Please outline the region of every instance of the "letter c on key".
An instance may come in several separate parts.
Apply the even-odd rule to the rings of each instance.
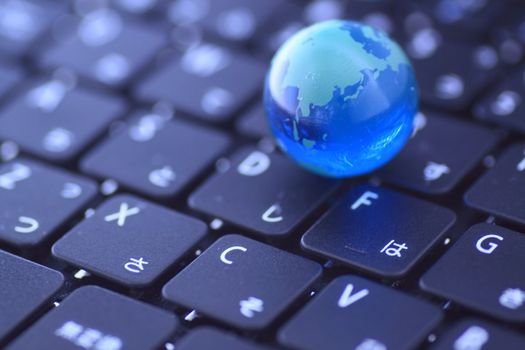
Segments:
[[[498,244],[491,242],[489,242],[487,246],[482,246],[483,242],[488,239],[496,239],[500,241],[503,241],[503,237],[494,234],[490,234],[484,236],[479,239],[478,240],[476,244],[476,249],[480,252],[484,254],[491,254],[498,246]]]
[[[233,261],[228,259],[227,256],[230,252],[237,250],[244,252],[248,251],[247,250],[247,248],[240,246],[233,246],[224,250],[220,256],[220,260],[224,263],[230,265],[234,262]]]

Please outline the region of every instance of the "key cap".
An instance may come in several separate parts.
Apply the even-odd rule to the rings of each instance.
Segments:
[[[50,29],[53,21],[63,10],[63,3],[55,1],[37,0],[5,0],[0,3],[0,52],[11,55],[19,56],[28,53],[37,43]]]
[[[280,236],[288,234],[312,212],[322,204],[325,200],[338,186],[340,182],[316,176],[301,169],[284,157],[276,154],[268,154],[252,149],[245,149],[232,156],[232,164],[228,171],[214,176],[195,191],[189,198],[189,205],[195,209],[210,215],[219,217],[252,231],[266,235]]]
[[[238,132],[253,138],[258,138],[267,137],[271,135],[271,133],[268,122],[266,118],[265,112],[262,105],[258,105],[252,108],[239,119],[236,125]]]
[[[165,100],[174,104],[175,108],[202,119],[213,122],[222,122],[229,119],[261,89],[265,72],[265,68],[258,62],[247,56],[242,55],[213,44],[204,43],[186,52],[180,59],[157,71],[141,82],[135,92],[136,97],[142,100],[151,101]]]
[[[383,188],[366,185],[360,185],[349,191],[341,201],[330,209],[318,222],[303,235],[302,247],[310,252],[386,277],[399,277],[404,275],[440,240],[455,221],[455,215],[451,210]]]
[[[12,90],[15,85],[19,83],[22,77],[21,71],[13,66],[1,64],[0,69],[0,99],[2,99]]]
[[[96,211],[94,215],[85,219],[52,246],[53,255],[70,263],[99,275],[130,287],[144,287],[150,284],[169,267],[177,261],[201,240],[206,233],[206,225],[200,221],[187,216],[128,195],[118,195],[103,203]]]
[[[0,211],[2,219],[0,221],[0,240],[21,247],[33,247],[52,235],[76,213],[83,209],[96,193],[97,187],[92,181],[40,163],[28,160],[16,160],[12,162],[0,165]]]
[[[267,347],[263,347],[244,340],[238,337],[211,327],[201,327],[191,332],[177,343],[177,350],[200,350],[204,349],[225,350],[259,350],[268,349]]]
[[[525,263],[523,252],[525,248],[525,239],[522,234],[495,225],[479,224],[470,228],[453,246],[421,279],[420,284],[424,290],[481,312],[512,322],[525,322],[525,272],[517,267]]]
[[[438,108],[456,111],[464,110],[487,84],[493,80],[499,68],[497,53],[492,47],[467,44],[440,40],[440,34],[427,30],[421,30],[414,33],[406,44],[406,52],[411,58],[418,77],[421,99],[427,103]]]
[[[379,176],[386,181],[419,192],[433,194],[444,194],[452,191],[465,176],[472,171],[481,160],[495,145],[499,138],[498,134],[489,129],[476,125],[436,114],[426,115],[421,113],[416,117],[415,128],[415,134],[408,144],[395,159],[379,171]]]
[[[472,186],[465,195],[465,201],[467,205],[474,208],[518,223],[525,224],[525,213],[523,209],[525,205],[525,144],[516,144],[508,149],[499,158],[495,166],[491,169]]]
[[[76,31],[71,38],[58,43],[44,54],[40,62],[45,68],[56,67],[67,67],[87,78],[112,86],[122,87],[150,62],[158,51],[165,45],[165,38],[161,33],[153,30],[146,26],[130,21],[124,22],[117,12],[106,8],[94,11],[88,14],[79,21]]]
[[[422,300],[356,276],[343,276],[337,278],[323,290],[283,327],[279,333],[279,341],[284,345],[297,349],[355,350],[374,349],[394,349],[399,350],[416,348],[434,327],[438,324],[442,317],[440,310],[436,307]]]
[[[39,320],[11,344],[7,349],[12,350],[24,350],[41,349],[43,344],[50,349],[75,350],[81,349],[100,350],[132,350],[157,349],[175,330],[178,325],[175,316],[165,311],[96,286],[86,286],[76,290],[67,297],[62,303]]]
[[[224,134],[179,121],[171,121],[164,117],[150,113],[144,113],[136,116],[127,127],[111,137],[84,158],[81,163],[81,168],[88,173],[101,178],[111,178],[132,189],[151,196],[164,198],[173,197],[199,176],[206,169],[210,167],[219,155],[223,153],[230,143],[229,138]]]
[[[6,336],[16,328],[55,294],[62,285],[64,280],[62,274],[56,271],[0,250],[0,279],[2,286],[0,290],[0,347]]]
[[[480,120],[489,121],[496,124],[510,128],[518,132],[525,133],[525,107],[524,103],[525,95],[525,70],[521,69],[515,72],[511,77],[500,84],[494,89],[475,106],[473,111],[476,118]]]
[[[0,137],[18,143],[23,150],[52,161],[63,162],[71,160],[108,127],[109,123],[122,114],[125,107],[122,100],[107,94],[101,94],[81,88],[73,88],[61,80],[52,79],[47,81],[41,81],[35,84],[7,105],[0,113]]]
[[[525,338],[511,331],[506,330],[488,322],[479,320],[465,320],[457,323],[446,332],[431,349],[434,350],[446,350],[450,349],[465,350],[478,350],[521,349],[525,348]]]
[[[522,28],[525,28],[525,7],[521,6],[521,9],[516,9],[513,13],[501,18],[498,24],[491,29],[490,36],[491,41],[495,47],[497,47],[500,58],[503,63],[510,65],[515,65],[521,62],[525,53],[525,35]],[[519,5],[516,2],[514,6]]]
[[[270,21],[283,4],[283,0],[267,0],[263,2],[252,0],[203,0],[199,1],[187,0],[173,0],[167,10],[167,15],[170,21],[175,25],[186,24],[190,23],[202,28],[209,34],[217,38],[236,43],[245,43],[262,30],[261,26]]]
[[[238,235],[227,235],[218,240],[193,262],[164,286],[162,295],[170,301],[196,310],[213,318],[243,329],[260,329],[266,327],[311,285],[321,275],[321,266],[306,259]]]
[[[464,40],[482,39],[489,29],[500,16],[505,14],[505,10],[509,5],[504,2],[498,1],[494,2],[490,1],[481,1],[477,0],[473,1],[461,2],[445,0],[424,0],[426,1],[413,2],[418,10],[423,12],[430,17],[428,20],[434,23],[438,29],[443,32],[444,37],[462,38]]]

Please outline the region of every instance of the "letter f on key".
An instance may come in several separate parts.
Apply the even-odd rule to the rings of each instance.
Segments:
[[[365,205],[369,206],[372,205],[372,201],[369,199],[378,199],[379,197],[377,193],[369,191],[366,191],[352,204],[351,209],[354,210],[358,209],[361,205]]]
[[[360,291],[354,294],[352,294],[354,288],[354,284],[347,284],[346,288],[345,289],[340,297],[338,301],[338,306],[341,308],[345,308],[362,299],[368,295],[369,295],[369,290],[367,289],[360,290]]]

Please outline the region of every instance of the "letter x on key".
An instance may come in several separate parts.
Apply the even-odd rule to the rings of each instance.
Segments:
[[[123,227],[127,218],[127,217],[135,215],[139,213],[140,209],[137,207],[129,208],[129,205],[125,202],[124,202],[120,204],[120,208],[118,212],[108,215],[103,219],[107,222],[111,222],[116,220],[118,226]]]

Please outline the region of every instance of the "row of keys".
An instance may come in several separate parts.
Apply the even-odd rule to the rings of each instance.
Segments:
[[[213,218],[219,218],[259,234],[270,235],[285,235],[291,232],[327,199],[338,187],[338,181],[324,179],[308,173],[288,162],[283,156],[246,148],[234,154],[227,168],[211,177],[190,196],[189,205]],[[130,188],[151,196],[169,197],[177,193],[208,167],[227,147],[228,139],[221,134],[180,122],[175,123],[150,114],[134,120],[129,127],[124,128],[84,159],[81,167],[87,172],[103,178],[113,178]],[[0,200],[0,205],[11,220],[2,224],[0,239],[16,245],[36,244],[53,232],[72,215],[85,207],[96,191],[95,183],[32,161],[18,161],[0,166],[0,191],[6,194]],[[522,181],[525,170],[525,145],[514,145],[499,160],[464,196],[468,205],[515,222],[524,223],[525,218],[516,204],[524,197],[520,190],[523,186],[514,186]],[[390,192],[379,188],[364,191],[356,189],[349,196],[350,205],[361,199],[361,211],[371,210],[376,216],[378,212],[391,212],[395,206],[380,199],[385,196],[375,192]],[[416,255],[424,251],[443,233],[453,220],[449,214],[442,219],[438,216],[432,220],[426,242],[415,250]],[[423,141],[417,142],[418,135],[393,163],[380,172],[388,180],[388,174],[403,164],[407,156],[431,146]],[[401,219],[393,216],[384,216],[393,219],[391,226],[400,227],[399,231],[393,230],[390,238],[378,236],[378,239],[405,240],[414,234],[405,226],[410,224],[410,218]],[[339,260],[349,262],[343,253],[334,254],[330,246],[359,245],[357,236],[352,236],[354,241],[343,244],[324,240],[324,247],[312,246],[312,251],[320,251]],[[437,149],[443,148],[443,156],[455,154],[465,163],[464,172],[476,162],[475,158],[468,164],[467,151],[453,153],[437,139],[428,137]],[[474,130],[471,135],[477,136],[464,143],[473,145],[464,148],[474,154],[481,145],[481,136],[497,138],[484,129]],[[45,188],[46,208],[36,201],[25,200],[32,197],[34,188]],[[424,212],[433,213],[432,204],[428,209],[413,197],[407,197],[407,205],[419,208]],[[362,220],[364,233],[374,228],[368,225],[381,224],[371,220]],[[420,187],[422,191],[441,188],[422,182]],[[448,160],[451,172],[460,167],[459,161]],[[440,183],[448,188],[459,181],[457,174],[454,181]],[[343,212],[345,220],[354,220],[352,213]],[[188,146],[195,140],[200,140],[197,150]],[[166,153],[166,149],[179,148],[180,152]],[[441,119],[431,119],[430,123],[440,125]],[[442,176],[454,178],[452,173],[445,172]],[[405,232],[405,236],[397,237],[395,232]],[[367,198],[361,198],[366,191],[370,192]],[[22,236],[19,231],[33,233]],[[427,166],[425,175],[432,175]],[[393,275],[402,274],[403,267]],[[15,208],[9,203],[21,203]],[[52,215],[45,214],[53,207]],[[315,232],[308,237],[314,240]],[[317,225],[325,225],[322,219]],[[134,170],[123,172],[122,168]],[[478,159],[483,152],[478,152]]]
[[[243,328],[259,329],[266,326],[319,276],[322,267],[305,259],[240,236],[231,235],[221,238],[165,286],[163,293],[167,299],[202,312],[221,321]],[[282,327],[278,339],[284,345],[299,349],[383,349],[413,349],[441,322],[442,314],[438,308],[420,299],[356,276],[342,276],[335,279]],[[8,349],[36,349],[43,340],[57,348],[74,349],[79,346],[87,349],[108,350],[155,348],[172,335],[179,322],[167,312],[97,287],[90,286],[78,289],[11,343]],[[517,288],[504,290],[497,300],[486,299],[504,283],[520,284],[523,276],[510,266],[519,262],[496,258],[497,253],[518,259],[524,243],[519,234],[490,225],[479,225],[472,228],[422,279],[425,290],[434,284],[449,291],[432,291],[438,294],[447,293],[464,304],[507,319],[523,320],[522,306],[525,293]],[[2,290],[0,302],[4,311],[0,316],[3,332],[0,336],[2,340],[54,295],[63,283],[61,274],[18,257],[0,251],[0,277],[8,282]],[[441,337],[432,349],[448,349],[452,343],[455,349],[483,348],[497,349],[506,343],[506,348],[521,348],[525,342],[524,338],[485,322],[470,320],[457,324]],[[217,343],[218,348],[263,349],[258,346],[217,330],[201,327],[182,339],[179,345],[181,349],[198,349],[207,344]],[[462,284],[450,272],[459,268]],[[21,279],[17,277],[20,270],[32,278]],[[403,322],[399,324],[399,313],[403,313]],[[486,277],[498,283],[486,283]],[[317,329],[306,334],[303,329]],[[499,245],[490,241],[498,238]],[[495,239],[493,231],[501,235]]]

